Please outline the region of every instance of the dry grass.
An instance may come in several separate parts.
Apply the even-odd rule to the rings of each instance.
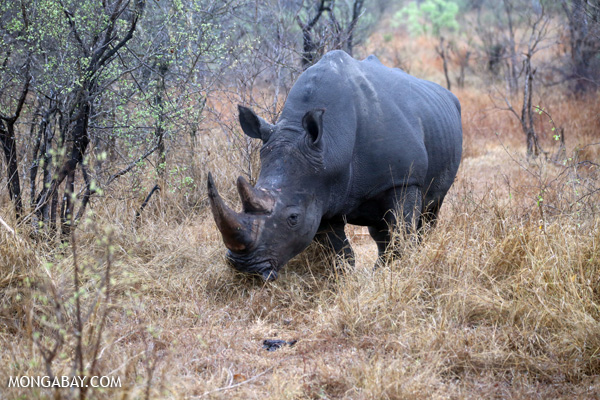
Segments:
[[[35,241],[23,229],[14,235],[0,225],[0,376],[47,375],[47,366],[34,340],[51,347],[59,336],[65,339],[50,367],[54,374],[72,374],[76,353],[73,266],[80,268],[80,297],[86,311],[93,304],[83,332],[84,365],[93,362],[93,339],[103,315],[107,315],[96,360],[98,375],[121,376],[123,388],[87,392],[92,398],[196,398],[326,399],[489,398],[595,398],[600,392],[600,224],[597,193],[587,195],[598,182],[594,166],[581,166],[577,183],[571,171],[551,163],[526,161],[519,127],[508,114],[493,109],[488,94],[473,90],[456,91],[462,102],[465,137],[463,164],[443,209],[439,225],[419,245],[402,241],[403,255],[374,272],[375,246],[362,228],[347,228],[359,259],[353,271],[334,272],[315,245],[288,264],[276,282],[268,284],[235,273],[223,262],[224,247],[208,210],[204,184],[207,171],[211,169],[225,198],[237,205],[233,182],[244,162],[233,144],[214,131],[198,138],[194,152],[174,152],[171,165],[186,166],[185,176],[192,176],[196,185],[182,186],[179,173],[170,176],[167,188],[154,198],[137,225],[132,216],[142,197],[128,194],[134,177],[128,177],[91,205],[93,212],[76,233],[78,263],[68,247]],[[556,95],[544,98],[556,124],[565,128],[569,155],[598,139],[600,105]],[[6,380],[0,384],[1,398],[77,397],[77,391],[43,389],[6,389]],[[267,353],[260,345],[267,337],[299,341],[294,346]],[[578,155],[597,162],[600,146],[588,146]],[[107,290],[102,280],[109,264],[111,273],[110,299],[102,300]],[[58,302],[62,311],[62,331],[56,331]],[[4,195],[0,216],[12,214]]]

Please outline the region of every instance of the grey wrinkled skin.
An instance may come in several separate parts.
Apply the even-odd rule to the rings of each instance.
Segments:
[[[370,234],[377,243],[380,259],[388,247],[397,216],[404,218],[408,229],[418,230],[425,224],[434,224],[445,196],[456,176],[462,154],[462,132],[459,102],[453,94],[435,83],[415,78],[400,70],[384,67],[374,55],[359,62],[342,51],[334,51],[327,54],[316,64],[302,74],[292,89],[279,119],[275,125],[269,124],[249,109],[239,105],[240,123],[245,135],[262,140],[261,159],[261,172],[254,188],[238,180],[238,188],[245,210],[238,215],[223,205],[210,176],[208,185],[213,213],[228,249],[227,258],[236,270],[257,274],[268,280],[275,279],[279,270],[293,257],[301,252],[315,239],[327,245],[333,252],[352,261],[353,254],[343,230],[346,223],[368,226]]]

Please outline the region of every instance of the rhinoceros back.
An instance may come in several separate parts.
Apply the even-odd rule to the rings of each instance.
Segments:
[[[357,61],[342,51],[335,51],[327,54],[316,64],[303,73],[290,92],[280,120],[299,121],[306,111],[318,108],[325,109],[324,120],[324,132],[326,176],[336,186],[331,201],[339,208],[347,210],[393,187],[417,185],[422,188],[427,202],[444,197],[456,175],[462,151],[462,133],[459,102],[453,94],[435,83],[416,78],[399,69],[385,68],[374,55],[362,61]]]

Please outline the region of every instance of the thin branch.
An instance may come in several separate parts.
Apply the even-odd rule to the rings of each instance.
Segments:
[[[88,203],[91,196],[97,192],[97,190],[91,187],[92,183],[87,172],[85,165],[81,164],[81,168],[82,174],[84,178],[85,184],[85,189],[79,210],[74,220],[73,225],[77,225],[84,213]]]
[[[315,16],[306,26],[308,29],[312,29],[316,23],[317,23],[323,12],[324,11],[326,10],[325,3],[326,0],[321,0],[317,14]],[[330,10],[329,10],[330,12],[332,11]]]
[[[73,14],[67,9],[62,0],[60,2],[60,3],[63,9],[63,11],[67,19],[72,32],[76,40],[79,44],[85,56],[85,57],[89,57],[89,51],[87,47],[84,43],[80,36],[73,19]]]
[[[141,156],[136,160],[120,171],[110,176],[105,185],[106,186],[110,185],[113,181],[132,170],[138,163],[142,161],[149,156],[160,147],[159,146],[158,144]]]
[[[79,275],[80,275],[80,267],[78,261],[78,256],[75,238],[75,230],[71,230],[71,242],[73,261],[73,279],[74,285],[75,307],[76,320],[75,327],[75,334],[76,340],[75,347],[74,370],[75,374],[82,376],[84,374],[83,363],[83,325],[81,309],[81,299]]]
[[[137,212],[136,210],[135,219],[133,220],[137,221],[141,215],[141,214],[149,202],[151,198],[151,196],[157,191],[161,189],[157,183],[151,190],[140,207],[140,208]]]
[[[1,218],[3,217],[0,217],[0,224],[4,226],[10,233],[16,236],[16,232]]]
[[[29,73],[29,64],[28,62],[26,70],[27,77],[24,85],[21,91],[20,95],[14,114],[10,117],[0,114],[0,119],[5,120],[9,124],[14,124],[19,117],[22,110],[28,93],[31,80],[31,76]]]
[[[132,17],[132,21],[129,29],[125,37],[106,54],[98,61],[98,65],[102,65],[108,60],[113,57],[115,53],[119,51],[132,37],[137,25],[137,23],[142,14],[145,4],[145,0],[136,0],[136,6]]]

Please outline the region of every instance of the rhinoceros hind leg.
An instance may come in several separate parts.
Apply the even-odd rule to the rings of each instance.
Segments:
[[[430,201],[425,207],[422,214],[419,228],[433,228],[436,224],[439,212],[445,196],[440,196]]]
[[[378,258],[375,264],[375,268],[385,265],[385,258],[386,252],[391,241],[391,236],[389,231],[389,227],[387,225],[378,227],[374,226],[370,226],[368,229],[371,236],[376,243],[378,248]]]

